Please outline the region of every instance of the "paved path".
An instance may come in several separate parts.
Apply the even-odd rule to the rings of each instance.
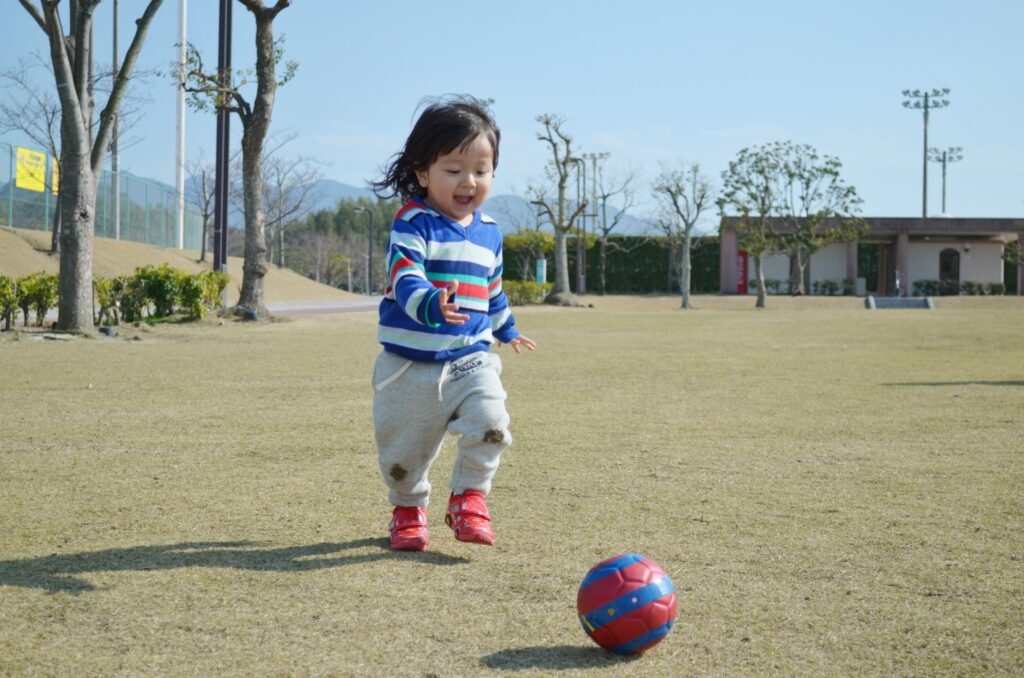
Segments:
[[[324,300],[277,302],[266,303],[266,306],[271,313],[286,316],[294,316],[337,313],[368,312],[377,310],[381,299],[381,296],[365,296],[365,297]]]

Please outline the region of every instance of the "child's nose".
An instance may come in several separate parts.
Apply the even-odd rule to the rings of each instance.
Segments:
[[[463,175],[462,184],[472,187],[476,185],[476,179],[473,173],[467,173]]]

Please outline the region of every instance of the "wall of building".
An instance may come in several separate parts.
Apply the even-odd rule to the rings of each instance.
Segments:
[[[941,252],[947,249],[954,249],[960,253],[960,282],[966,281],[992,283],[1003,283],[1002,244],[992,242],[971,242],[911,241],[909,249],[909,269],[910,285],[919,280],[939,280],[939,265]]]
[[[811,290],[816,281],[829,280],[841,281],[847,277],[847,243],[834,243],[824,247],[814,254],[811,259],[810,276]]]

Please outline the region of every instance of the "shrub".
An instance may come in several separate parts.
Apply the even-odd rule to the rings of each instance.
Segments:
[[[531,281],[520,281],[504,280],[502,283],[503,290],[508,298],[510,305],[518,305],[541,304],[550,293],[554,283],[539,283]]]
[[[961,289],[964,294],[973,296],[977,295],[984,294],[984,289],[983,285],[972,281],[964,281],[961,285]]]
[[[837,295],[840,289],[840,283],[836,280],[828,279],[826,280],[822,280],[820,286],[822,295],[833,296]]]
[[[50,309],[56,306],[59,300],[59,280],[57,275],[39,272],[18,279],[16,285],[17,290],[16,299],[16,304],[22,311],[24,319],[24,325],[28,326],[29,309],[35,312],[37,326],[43,327],[47,313]]]
[[[1004,283],[994,282],[988,284],[988,294],[996,296],[1000,296],[1005,295],[1006,287]]]
[[[200,319],[204,317],[207,309],[204,303],[204,285],[198,276],[190,275],[185,275],[180,280],[178,286],[180,309],[193,319]]]
[[[944,296],[954,296],[959,294],[960,288],[958,281],[954,279],[944,279],[939,281],[938,288],[938,294]]]
[[[22,311],[23,317],[23,325],[27,327],[29,323],[29,315],[32,304],[32,300],[36,278],[40,273],[26,275],[20,278],[16,282],[16,305]]]
[[[845,296],[852,296],[855,292],[855,286],[854,281],[848,278],[844,278],[841,282],[842,288],[842,294]]]
[[[913,285],[914,296],[935,296],[940,294],[941,285],[941,281],[933,279],[926,279],[924,280],[916,280]]]
[[[136,276],[140,281],[145,292],[145,296],[154,306],[154,315],[158,317],[165,317],[173,314],[178,300],[180,282],[182,278],[182,272],[172,268],[166,263],[157,268],[149,266],[136,269]]]
[[[123,319],[127,322],[133,322],[142,319],[144,311],[148,311],[148,301],[145,288],[141,279],[136,275],[134,276],[118,276],[113,281],[113,289],[117,304],[120,308]]]
[[[96,294],[96,300],[99,307],[98,316],[95,322],[98,325],[110,324],[115,325],[119,324],[117,305],[118,298],[114,290],[115,280],[97,277],[93,281],[94,290]]]
[[[17,286],[15,280],[9,277],[0,275],[0,318],[4,323],[4,330],[10,330],[15,318],[18,307]]]
[[[208,270],[201,273],[197,276],[202,284],[203,290],[203,305],[208,309],[212,310],[221,308],[223,304],[222,300],[224,291],[230,280],[229,276],[225,272],[214,270]]]

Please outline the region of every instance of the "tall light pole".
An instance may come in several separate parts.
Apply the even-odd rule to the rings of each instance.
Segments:
[[[215,160],[214,255],[213,269],[227,273],[228,190],[229,182],[230,113],[224,101],[217,106]],[[220,0],[218,31],[218,77],[223,88],[231,85],[231,60],[232,0]],[[218,95],[218,100],[224,98]]]
[[[607,152],[583,154],[583,158],[591,160],[592,164],[592,176],[591,199],[590,204],[592,207],[593,224],[596,231],[597,215],[597,185],[599,168],[597,163],[604,160],[611,155]],[[583,256],[583,269],[586,270],[587,264],[587,254],[586,243],[584,243]],[[584,240],[586,237],[586,231],[584,231]]]
[[[947,164],[957,162],[963,159],[962,151],[962,147],[951,147],[941,151],[937,148],[933,147],[929,149],[929,161],[942,163],[942,213],[946,214],[946,186]]]
[[[373,294],[372,279],[373,244],[374,230],[374,210],[362,206],[358,206],[354,208],[354,213],[367,213],[369,218],[368,231],[368,258],[366,278],[366,294]]]
[[[178,0],[178,64],[179,85],[177,93],[177,142],[176,165],[176,189],[177,193],[176,210],[177,249],[184,249],[185,167],[185,76],[186,64],[187,0]]]
[[[577,282],[576,295],[585,295],[586,279],[584,261],[584,249],[583,242],[585,231],[585,209],[579,213],[577,231]],[[577,193],[577,209],[584,204],[586,197],[586,160],[580,156],[571,160],[576,165]]]
[[[902,103],[905,108],[923,110],[924,132],[923,155],[923,183],[922,218],[927,218],[927,191],[928,147],[928,122],[930,109],[942,108],[949,105],[949,101],[944,98],[951,91],[947,88],[939,89],[934,88],[930,91],[912,90],[903,90],[902,95],[908,98]]]
[[[120,240],[120,187],[119,164],[119,117],[115,109],[112,127],[111,146],[111,185],[113,204],[114,239]],[[118,0],[114,0],[113,5],[113,58],[112,65],[113,79],[116,80],[119,68],[119,49],[118,30],[119,8]]]

